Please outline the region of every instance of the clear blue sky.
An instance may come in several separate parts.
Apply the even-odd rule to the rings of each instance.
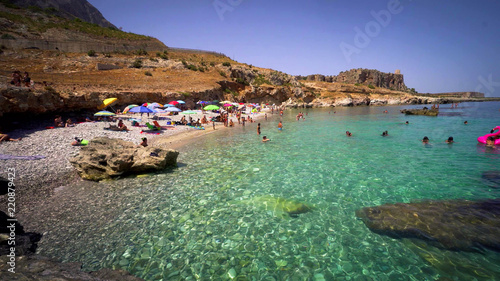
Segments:
[[[235,60],[261,67],[270,68],[295,75],[321,74],[336,75],[340,72],[354,68],[367,68],[390,72],[400,69],[405,76],[406,85],[420,92],[480,91],[489,96],[500,96],[500,1],[496,0],[443,0],[439,1],[423,0],[337,0],[310,1],[278,0],[186,0],[171,1],[165,0],[89,0],[110,22],[126,31],[156,37],[168,46],[209,50],[223,53]]]

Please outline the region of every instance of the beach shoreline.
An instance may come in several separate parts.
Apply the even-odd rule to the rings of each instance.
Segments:
[[[13,138],[23,137],[20,142],[0,142],[0,155],[11,159],[1,160],[3,170],[11,169],[15,171],[16,197],[17,212],[21,214],[28,214],[34,212],[33,207],[38,202],[42,201],[53,194],[54,190],[62,186],[70,185],[83,180],[78,175],[68,160],[79,153],[80,147],[70,145],[75,137],[90,140],[97,137],[104,137],[117,138],[132,142],[138,145],[143,137],[147,137],[149,145],[169,149],[179,150],[193,142],[213,133],[221,133],[232,128],[224,126],[222,122],[217,122],[214,131],[212,122],[204,125],[205,129],[197,129],[184,125],[168,126],[159,133],[155,132],[147,132],[145,127],[137,127],[131,126],[131,121],[124,121],[130,132],[105,130],[105,128],[117,123],[104,121],[102,122],[88,122],[77,124],[73,127],[68,127],[48,129],[39,124],[32,129],[18,129],[8,133]],[[206,115],[209,120],[218,114],[211,112],[192,114],[194,121]],[[157,120],[163,127],[169,121],[174,122],[180,120],[183,114],[166,117],[171,120]],[[259,113],[254,113],[249,116],[255,121],[264,119],[267,109]],[[1,196],[0,201],[0,210],[6,211],[6,196]],[[19,156],[41,157],[41,159],[14,159]],[[144,118],[141,123],[153,122],[152,118]],[[229,119],[237,120],[234,113]],[[253,123],[246,122],[246,126],[252,126]],[[236,120],[235,127],[241,126]],[[0,176],[6,178],[6,174],[0,174]]]

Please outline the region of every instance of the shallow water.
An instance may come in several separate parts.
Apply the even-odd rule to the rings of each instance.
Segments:
[[[272,140],[262,144],[253,124],[207,136],[181,150],[178,168],[141,178],[130,178],[104,183],[83,183],[62,188],[40,208],[39,223],[46,232],[37,251],[41,254],[68,261],[83,262],[85,271],[106,267],[121,268],[147,280],[260,280],[434,280],[444,276],[456,280],[500,280],[500,254],[488,251],[481,253],[452,252],[435,248],[419,241],[391,238],[373,233],[355,215],[355,211],[363,207],[392,203],[427,200],[499,198],[500,190],[485,183],[481,176],[484,171],[500,170],[500,154],[477,145],[476,138],[500,124],[500,102],[485,103],[465,103],[454,109],[441,105],[442,117],[404,116],[398,110],[416,106],[366,107],[304,110],[306,120],[294,121],[298,110],[288,110],[283,117],[284,131],[277,131],[278,116],[262,121],[262,133]],[[294,217],[267,205],[274,196],[314,205],[314,210]],[[431,145],[425,146],[420,142],[424,135],[430,137]],[[457,143],[450,145],[443,142],[452,135]],[[354,134],[349,138],[344,135],[347,129]],[[389,137],[380,136],[386,129]]]

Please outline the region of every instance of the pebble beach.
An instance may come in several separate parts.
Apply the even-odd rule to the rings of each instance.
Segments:
[[[41,159],[30,160],[22,159],[15,159],[0,160],[2,171],[12,167],[16,172],[15,181],[18,192],[17,206],[28,207],[32,201],[49,196],[54,188],[80,180],[69,160],[79,152],[80,147],[70,145],[76,137],[89,140],[99,137],[117,138],[132,142],[138,145],[143,137],[147,137],[149,145],[175,149],[185,144],[191,139],[214,131],[212,122],[204,125],[204,130],[196,129],[192,127],[183,125],[167,126],[167,120],[173,122],[178,121],[184,116],[189,119],[190,115],[194,120],[201,119],[204,115],[209,119],[218,113],[196,111],[196,114],[189,115],[175,115],[158,120],[159,124],[167,127],[158,133],[149,131],[147,127],[139,127],[131,126],[131,121],[126,118],[121,118],[130,131],[114,131],[104,129],[112,125],[116,125],[117,121],[86,122],[77,124],[73,127],[68,127],[49,129],[45,127],[52,124],[42,123],[31,129],[18,129],[7,133],[13,138],[23,138],[19,141],[0,142],[0,156],[40,156]],[[153,122],[153,118],[148,118],[144,115],[140,123]],[[252,114],[253,119],[263,118],[264,113]],[[216,129],[226,129],[221,122],[216,122]],[[229,117],[239,126],[234,115]],[[140,119],[139,115],[129,116]]]

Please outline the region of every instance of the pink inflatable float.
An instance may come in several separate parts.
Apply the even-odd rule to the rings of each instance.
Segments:
[[[494,131],[497,130],[498,130],[497,132],[488,134],[483,136],[478,137],[478,142],[485,144],[488,137],[492,136],[495,137],[500,136],[500,126],[498,126],[493,129]],[[495,140],[495,145],[500,145],[500,138],[499,138]]]

